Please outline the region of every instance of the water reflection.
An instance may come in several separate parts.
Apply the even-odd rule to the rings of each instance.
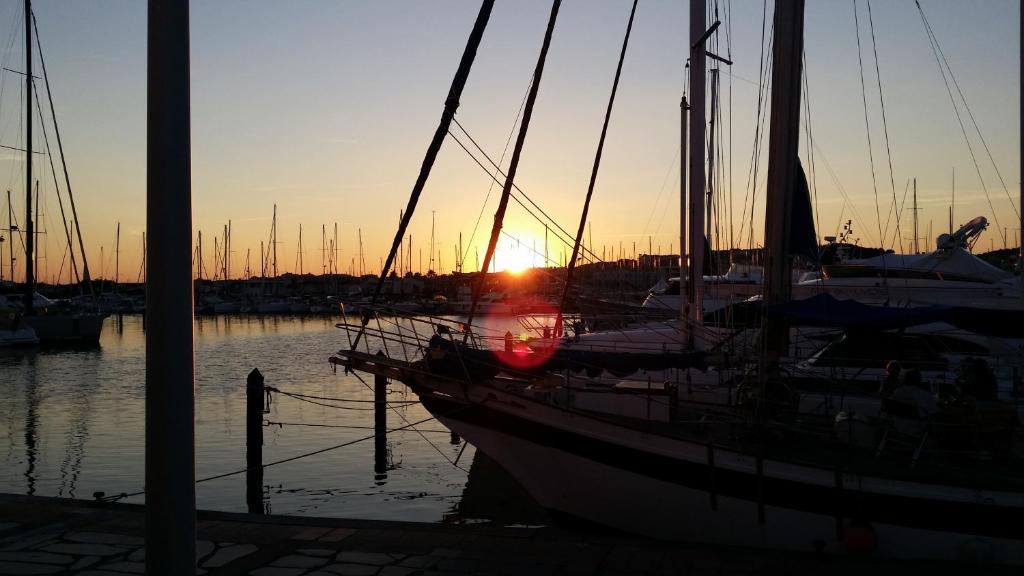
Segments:
[[[0,351],[0,492],[86,497],[98,490],[111,494],[140,491],[144,478],[145,335],[142,316],[125,315],[122,325],[110,321],[104,329],[101,348]],[[371,407],[375,393],[352,374],[334,373],[326,358],[346,344],[344,334],[333,326],[339,319],[323,317],[221,317],[196,318],[196,431],[197,477],[212,476],[245,468],[245,375],[259,367],[268,385],[303,394],[359,399]],[[267,512],[398,520],[438,521],[461,496],[467,473],[449,464],[463,447],[448,445],[449,433],[435,422],[418,427],[424,435],[411,430],[392,432],[374,442],[361,442],[345,448],[266,469],[263,485],[263,506]],[[266,419],[286,424],[264,428],[264,462],[283,459],[375,434],[377,424],[371,410],[352,411],[319,406],[276,395]],[[197,501],[200,508],[246,511],[244,474],[197,485]],[[395,427],[428,417],[422,406],[395,404],[388,407],[385,426]],[[416,400],[400,383],[391,383],[388,399]],[[142,503],[142,496],[128,500]]]

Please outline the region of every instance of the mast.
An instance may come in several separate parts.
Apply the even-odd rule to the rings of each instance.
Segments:
[[[41,222],[41,217],[40,210],[41,206],[39,196],[39,181],[36,179],[35,186],[35,223]],[[37,248],[33,252],[33,261],[34,275],[37,280],[39,277],[39,257],[41,250]],[[39,237],[40,232],[37,225],[34,231],[36,238],[35,244],[39,246]]]
[[[638,0],[634,0],[621,49],[609,99],[595,156],[578,230],[576,235],[572,253],[566,272],[564,284],[555,325],[555,337],[561,336],[562,328],[562,313],[566,304],[571,286],[573,275],[583,239],[584,228],[587,222],[591,202],[610,120],[633,23]],[[592,227],[591,225],[589,238],[591,251],[593,250]]]
[[[300,222],[299,227],[298,252],[298,260],[299,276],[303,275],[304,267],[303,257],[302,234],[302,226]]]
[[[225,241],[225,280],[230,279],[230,256],[231,252],[230,248],[231,242],[232,224],[230,219],[229,219]]]
[[[708,175],[706,182],[705,225],[704,237],[713,249],[712,234],[712,215],[715,175],[715,122],[717,114],[718,100],[718,68],[714,68],[709,71],[711,78],[710,93],[711,97],[710,106],[710,114],[707,151]],[[712,273],[717,273],[718,267],[710,263]],[[711,254],[714,250],[710,248],[707,252]]]
[[[466,324],[471,325],[478,301],[486,282],[486,275],[494,255],[518,166],[539,88],[550,43],[561,2],[561,0],[554,0],[541,49],[534,72],[513,152],[507,172],[503,190],[495,214],[490,238],[477,281],[474,286],[473,296]],[[463,340],[468,340],[470,332],[467,331]]]
[[[766,307],[783,303],[790,299],[792,283],[789,241],[793,198],[798,166],[800,91],[803,45],[804,0],[777,0],[774,18],[775,37],[773,51],[768,175],[766,201],[765,246],[765,291],[764,302]],[[764,315],[762,336],[764,341],[766,368],[770,371],[774,369],[779,359],[788,353],[789,332],[787,319]]]
[[[276,228],[276,202],[273,206],[272,231],[271,246],[273,253],[273,275],[276,279],[278,275],[277,260],[277,251]]]
[[[680,195],[679,199],[680,203],[680,255],[679,266],[681,283],[685,282],[687,275],[687,254],[686,249],[687,227],[687,207],[686,187],[687,171],[686,167],[687,153],[687,122],[688,106],[685,93],[681,98],[680,107]],[[692,349],[693,344],[692,336],[686,325],[688,312],[685,297],[688,292],[681,290],[682,297],[680,311],[681,328],[687,336],[687,341]],[[619,258],[622,258],[622,248],[620,240],[619,249]]]
[[[117,222],[115,242],[115,272],[114,287],[114,291],[116,294],[118,290],[119,276],[119,249],[120,227],[120,222]]]
[[[202,234],[200,229],[198,232],[198,248],[197,246],[198,254],[198,271],[197,275],[199,280],[203,280],[203,261],[202,238]],[[102,257],[101,259],[101,265],[102,263]]]
[[[35,280],[33,267],[34,261],[34,226],[32,218],[32,134],[33,120],[32,111],[32,55],[31,0],[25,0],[24,4],[25,20],[25,70],[26,92],[25,104],[26,126],[26,166],[25,170],[26,218],[26,249],[24,309],[27,315],[33,312],[33,297]]]
[[[915,254],[919,254],[920,252],[919,240],[918,215],[917,192],[916,181],[916,176],[913,180],[913,209],[914,217],[913,221],[914,241],[914,250]]]
[[[82,260],[82,268],[83,274],[82,279],[86,284],[91,295],[93,290],[89,268],[80,226],[78,221],[76,208],[66,161],[64,156],[61,137],[57,120],[50,86],[39,38],[38,27],[34,14],[32,14],[32,21],[36,34],[36,43],[43,74],[44,85],[46,89],[59,153],[60,154],[64,178],[80,252]],[[76,264],[72,252],[72,265]]]
[[[706,62],[704,42],[707,35],[706,28],[705,0],[690,0],[690,105],[691,125],[689,147],[689,208],[690,260],[689,279],[687,286],[690,322],[698,326],[702,321],[702,282],[704,250],[704,221],[705,168],[704,163],[706,119],[705,94],[705,78]]]
[[[11,197],[11,192],[8,188],[7,192],[8,210],[8,235],[9,263],[10,279],[12,283],[14,282],[15,270],[14,241],[14,233],[16,230],[13,224],[13,207]]]

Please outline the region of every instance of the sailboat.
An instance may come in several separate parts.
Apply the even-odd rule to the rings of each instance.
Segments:
[[[367,334],[367,317],[349,326],[350,346],[331,357],[333,364],[406,383],[438,420],[499,463],[543,506],[556,516],[571,517],[657,538],[810,551],[871,552],[890,557],[962,560],[1024,565],[1024,472],[1017,412],[1012,404],[982,392],[951,396],[942,416],[927,416],[914,406],[891,397],[882,400],[881,412],[862,418],[863,426],[850,426],[851,414],[844,420],[800,410],[800,394],[791,385],[800,367],[785,367],[790,321],[821,301],[793,302],[787,227],[796,177],[804,0],[777,0],[774,14],[773,79],[766,241],[764,320],[756,356],[734,358],[687,344],[676,329],[675,345],[620,354],[523,345],[507,338],[503,350],[486,349],[487,335],[461,324],[433,320],[428,333],[396,327]],[[637,378],[631,387],[605,390],[637,408],[628,414],[579,406],[588,379],[599,373],[624,374],[702,368],[711,364],[730,366],[742,376],[732,402],[703,402],[680,384]],[[852,309],[842,310],[863,324],[932,322],[940,310]],[[706,36],[703,0],[691,1],[691,57],[703,61]],[[424,353],[418,360],[387,354],[388,343],[410,343]],[[701,319],[700,297],[695,308],[682,313]],[[383,345],[384,351],[371,350],[370,336]],[[703,197],[703,186],[691,187],[691,193]],[[695,333],[699,324],[687,323],[686,332]],[[704,88],[691,76],[694,93]],[[699,257],[690,269],[702,270]],[[699,290],[700,278],[689,287]]]
[[[50,301],[37,294],[33,267],[34,257],[34,226],[32,206],[33,107],[36,103],[33,96],[32,52],[34,16],[31,7],[31,0],[25,0],[25,47],[26,109],[26,159],[25,163],[26,183],[25,275],[21,321],[33,330],[41,343],[90,344],[98,343],[105,315],[97,311],[91,311],[63,303]],[[85,283],[91,287],[85,255],[79,232],[79,244],[85,272]],[[68,233],[68,243],[72,239]],[[46,78],[44,65],[43,72]]]

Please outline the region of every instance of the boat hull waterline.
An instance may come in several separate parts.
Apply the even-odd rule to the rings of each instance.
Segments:
[[[1024,509],[1024,498],[1018,493],[985,491],[876,478],[767,460],[762,465],[763,475],[758,477],[755,457],[723,449],[714,449],[714,464],[709,466],[709,445],[651,434],[490,389],[484,402],[473,403],[421,390],[421,401],[440,421],[507,469],[544,508],[654,538],[809,551],[820,545],[837,552],[843,550],[842,532],[854,518],[869,522],[877,543],[876,553],[887,557],[954,560],[977,559],[1006,564],[1024,564],[1024,527],[1017,521]],[[758,492],[763,498],[763,524],[760,520]]]

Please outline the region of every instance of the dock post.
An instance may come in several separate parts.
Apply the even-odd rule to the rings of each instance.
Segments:
[[[450,435],[450,444],[452,445],[456,445],[460,444],[461,440],[460,436],[455,432],[451,430]]]
[[[386,411],[387,377],[377,374],[374,378],[374,422],[375,438],[374,465],[375,479],[382,480],[386,478],[387,462]]]
[[[246,407],[246,499],[249,514],[263,514],[263,467],[262,456],[263,434],[264,392],[264,377],[255,367],[247,376],[246,395],[247,402]]]
[[[145,573],[150,576],[193,576],[196,572],[195,417],[193,311],[190,116],[190,60],[189,1],[185,0],[148,0],[146,206],[148,234],[146,300],[150,323],[146,333],[145,444]]]

